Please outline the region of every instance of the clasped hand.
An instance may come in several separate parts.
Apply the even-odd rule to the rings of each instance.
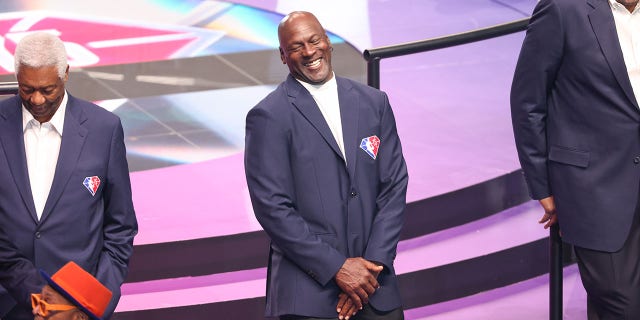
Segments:
[[[338,304],[336,309],[339,314],[339,319],[348,319],[369,302],[369,298],[379,286],[377,278],[383,267],[365,259],[360,257],[356,258],[348,258],[337,273],[335,277],[336,282],[342,291],[339,296]]]

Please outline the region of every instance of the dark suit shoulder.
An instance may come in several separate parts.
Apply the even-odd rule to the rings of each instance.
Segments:
[[[336,79],[339,87],[346,88],[350,87],[356,90],[365,94],[377,96],[382,96],[386,94],[378,89],[356,81],[351,79],[337,76]]]
[[[268,123],[268,127],[275,131],[278,128],[285,130],[291,126],[293,113],[291,111],[295,110],[295,108],[290,100],[284,83],[281,83],[276,89],[271,92],[253,107],[248,113],[246,117],[247,126],[250,123]]]
[[[19,96],[15,95],[0,101],[0,116],[4,117],[8,117],[11,113],[15,112],[20,109],[21,105],[21,102]]]
[[[3,108],[7,106],[8,105],[13,105],[20,101],[20,99],[18,95],[11,95],[13,96],[8,96],[0,102],[0,108]]]
[[[572,15],[577,13],[582,15],[595,8],[602,6],[609,6],[607,0],[540,0],[535,9],[534,8],[534,13],[538,11],[544,11],[543,8],[549,9],[550,8],[554,8],[551,10],[556,10],[562,14],[562,20],[571,20],[573,19]]]
[[[390,106],[388,102],[388,98],[385,92],[367,85],[345,78],[338,77],[336,78],[338,85],[339,94],[353,95],[358,97],[359,105],[360,107],[369,109],[374,112],[381,114],[385,112]]]
[[[279,84],[276,88],[255,105],[252,109],[262,109],[269,112],[278,110],[283,108],[287,108],[288,100],[287,96],[287,92],[284,83]]]

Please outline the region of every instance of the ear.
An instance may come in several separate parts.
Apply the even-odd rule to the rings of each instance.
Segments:
[[[69,65],[67,65],[67,69],[66,67],[64,78],[63,81],[65,84],[68,80],[69,74]]]
[[[280,47],[279,46],[280,57],[283,64],[286,64],[286,61],[284,52],[282,48]]]

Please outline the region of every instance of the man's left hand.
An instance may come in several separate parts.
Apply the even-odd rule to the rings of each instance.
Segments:
[[[336,283],[344,293],[346,293],[356,305],[358,309],[362,309],[363,306],[368,303],[368,296],[374,293],[379,285],[376,279],[377,276],[384,268],[360,257],[356,258],[347,258],[345,262],[335,276]]]
[[[348,319],[354,316],[359,310],[354,302],[350,299],[348,295],[343,292],[339,293],[339,299],[336,310],[339,315],[339,319]],[[369,271],[373,277],[377,279],[380,273],[384,269],[376,270],[378,269],[370,270]],[[380,263],[373,261],[369,261],[381,267],[385,268]]]

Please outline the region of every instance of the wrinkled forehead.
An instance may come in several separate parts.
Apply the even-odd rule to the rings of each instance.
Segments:
[[[34,86],[42,86],[53,85],[57,83],[60,79],[57,68],[55,66],[39,67],[32,67],[24,66],[19,69],[17,76],[19,84]]]

